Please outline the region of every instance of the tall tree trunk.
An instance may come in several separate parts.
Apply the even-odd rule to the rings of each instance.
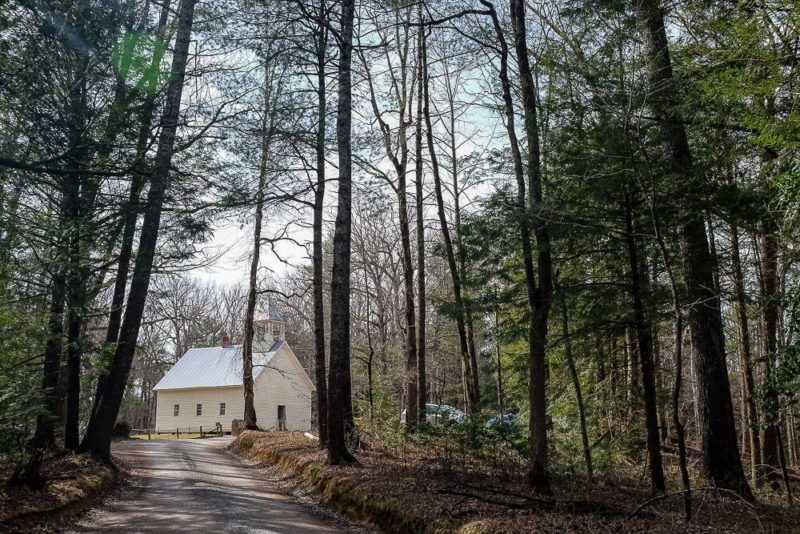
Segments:
[[[370,70],[365,57],[362,53],[361,58],[364,65],[372,108],[383,138],[386,156],[391,162],[397,177],[395,191],[397,195],[403,284],[404,323],[400,326],[404,333],[405,373],[403,378],[404,406],[406,414],[406,432],[414,432],[419,418],[418,413],[419,405],[417,391],[418,372],[417,359],[416,313],[414,299],[414,270],[411,249],[411,233],[409,217],[407,182],[409,150],[407,135],[407,128],[413,115],[409,104],[413,101],[413,87],[409,90],[408,75],[409,25],[400,23],[401,13],[397,5],[394,12],[398,28],[403,27],[403,33],[398,44],[402,48],[396,53],[399,63],[399,77],[390,61],[389,74],[398,109],[396,147],[394,147],[392,128],[384,119],[384,114],[379,108]]]
[[[674,356],[675,374],[671,408],[673,424],[678,442],[679,454],[679,464],[684,495],[684,513],[687,523],[691,520],[692,512],[692,502],[690,481],[687,462],[687,456],[685,442],[685,432],[683,424],[680,419],[680,400],[682,384],[683,350],[683,313],[678,305],[677,294],[677,289],[673,287],[674,339]]]
[[[777,329],[779,309],[777,286],[778,274],[778,255],[777,226],[768,214],[762,221],[759,239],[761,302],[761,318],[763,327],[762,344],[763,361],[762,366],[763,379],[765,383],[770,381],[775,363],[777,347]],[[780,428],[779,423],[779,408],[777,398],[772,394],[767,394],[764,399],[762,416],[763,424],[761,433],[762,447],[762,463],[772,471],[768,475],[772,478],[779,473],[774,471],[780,466],[778,445]]]
[[[685,285],[690,306],[688,318],[692,337],[698,353],[697,366],[701,393],[703,473],[711,482],[722,488],[734,491],[746,498],[752,498],[739,454],[724,348],[724,336],[718,296],[713,292],[713,270],[704,221],[699,212],[684,217],[680,225]],[[672,68],[664,22],[664,16],[657,0],[642,0],[638,11],[649,65],[650,105],[659,121],[663,148],[670,167],[670,173],[674,183],[683,183],[697,171],[693,164],[685,127],[676,115],[673,89]]]
[[[627,363],[626,373],[627,379],[626,401],[633,405],[638,396],[639,388],[639,363],[637,349],[638,351],[637,343],[634,337],[632,328],[626,327],[624,332],[625,334],[625,359]]]
[[[666,491],[660,444],[658,424],[658,412],[653,355],[653,344],[651,327],[646,317],[642,293],[641,269],[633,222],[633,210],[630,193],[626,190],[624,204],[625,214],[626,236],[628,251],[631,287],[631,295],[633,302],[634,323],[636,331],[640,361],[646,424],[647,444],[648,455],[652,486],[653,492],[662,493]]]
[[[547,459],[546,360],[547,322],[552,301],[553,285],[553,274],[549,228],[546,218],[542,215],[543,199],[539,130],[537,114],[536,90],[529,61],[525,17],[525,2],[521,0],[512,0],[510,7],[524,113],[524,123],[527,145],[527,158],[528,200],[537,249],[536,267],[538,278],[538,284],[532,268],[532,258],[526,259],[526,281],[531,309],[533,315],[530,330],[529,400],[531,412],[530,423],[530,440],[531,454],[529,468],[529,482],[536,491],[549,493],[549,479],[547,471]],[[524,256],[532,253],[523,251]]]
[[[405,391],[406,407],[406,431],[411,432],[415,431],[419,416],[419,405],[417,385],[418,380],[417,355],[417,340],[414,295],[414,272],[411,252],[410,233],[407,199],[406,171],[405,166],[398,175],[398,192],[404,289],[405,344],[406,352]]]
[[[314,320],[315,376],[318,431],[321,447],[325,447],[327,440],[327,378],[326,365],[323,272],[323,240],[324,204],[326,181],[325,158],[326,146],[327,104],[326,71],[327,27],[321,22],[317,30],[316,40],[317,64],[317,103],[318,107],[316,141],[315,145],[316,157],[316,181],[314,193],[313,234],[313,286]],[[320,0],[318,16],[322,22],[326,19],[326,0]]]
[[[570,337],[568,311],[566,297],[563,287],[556,290],[560,293],[561,309],[562,335],[564,342],[565,354],[576,398],[579,420],[579,426],[588,480],[593,480],[593,471],[591,449],[589,441],[587,429],[583,396],[572,348],[572,341]]]
[[[497,397],[498,405],[498,416],[499,414],[501,425],[503,422],[503,418],[505,414],[504,393],[503,387],[502,364],[500,337],[500,329],[499,306],[495,303],[494,316],[495,357]],[[495,289],[495,301],[497,301],[497,292]]]
[[[477,370],[472,368],[465,322],[465,308],[462,293],[462,284],[445,210],[440,171],[435,146],[430,108],[429,75],[427,61],[427,44],[424,38],[422,42],[423,88],[423,113],[425,120],[426,137],[434,181],[434,188],[437,205],[437,211],[451,279],[456,309],[456,320],[464,382],[464,398],[467,411],[471,417],[478,411],[479,392],[475,390],[475,380],[471,377]]]
[[[80,216],[76,213],[75,224],[72,230],[74,234],[69,237],[69,273],[67,279],[67,345],[66,349],[67,363],[67,381],[64,446],[68,450],[77,450],[80,443],[79,425],[80,421],[80,387],[82,350],[82,341],[81,336],[86,304],[85,300],[86,279],[85,268],[82,264],[81,256],[82,252],[81,239],[78,233],[82,231],[82,225],[77,222]]]
[[[755,398],[755,382],[753,374],[749,328],[749,322],[747,314],[744,280],[740,251],[738,226],[735,222],[730,225],[731,235],[731,256],[737,332],[737,345],[742,376],[743,392],[745,409],[743,425],[749,443],[751,478],[753,484],[758,484],[758,467],[760,460],[760,442],[758,428],[758,413]]]
[[[35,432],[31,442],[31,448],[49,447],[55,445],[55,423],[58,418],[57,412],[59,379],[62,352],[64,315],[66,291],[63,269],[58,263],[57,255],[51,285],[50,308],[48,314],[48,336],[44,353],[44,366],[42,384],[42,390],[44,394],[44,411],[38,416]]]
[[[352,127],[352,85],[351,74],[353,27],[355,8],[355,0],[341,0],[341,25],[339,35],[338,95],[337,112],[337,141],[339,161],[338,200],[338,209],[335,223],[331,294],[330,366],[328,392],[328,430],[327,451],[329,464],[352,463],[354,459],[346,447],[346,428],[352,415],[350,393],[350,288],[352,177],[351,135]]]
[[[651,218],[655,237],[669,282],[673,317],[673,350],[674,380],[671,401],[671,414],[678,444],[679,466],[683,490],[685,519],[688,524],[692,516],[692,506],[691,485],[689,476],[685,438],[685,429],[680,417],[680,403],[683,375],[683,337],[684,319],[677,282],[669,252],[664,239],[658,214],[656,197],[654,192],[648,199]]]
[[[667,414],[668,403],[663,402],[663,393],[666,389],[663,372],[656,373],[656,385],[658,408],[659,434],[659,438],[662,445],[667,443],[669,436],[669,418]],[[653,344],[653,360],[656,369],[663,369],[663,358],[662,347],[659,335],[658,321],[652,321],[651,325]],[[651,317],[653,317],[653,312],[651,307]]]
[[[459,185],[459,172],[456,135],[455,89],[450,85],[449,72],[446,68],[445,74],[448,78],[448,85],[447,92],[449,112],[449,142],[451,167],[453,202],[453,213],[456,251],[458,260],[458,265],[462,282],[468,279],[466,264],[466,255],[462,241],[461,202],[461,191]],[[472,308],[468,297],[464,295],[465,311],[465,324],[470,365],[472,372],[469,378],[471,382],[470,386],[477,394],[476,402],[480,402],[480,393],[479,378],[475,340],[475,332]]]
[[[455,148],[454,134],[451,142],[453,147],[451,156],[453,160],[452,169],[454,202],[453,206],[454,224],[458,262],[462,281],[467,279],[466,261],[464,248],[462,244],[462,233],[460,201],[460,193],[458,179],[458,172]],[[472,308],[468,298],[464,298],[465,310],[465,323],[471,372],[470,377],[471,382],[470,386],[476,394],[476,402],[480,402],[480,392],[479,377],[475,339],[475,332]]]
[[[141,209],[140,204],[141,193],[149,176],[148,166],[145,161],[154,114],[157,94],[155,84],[157,80],[163,53],[154,52],[149,69],[150,84],[146,89],[146,95],[140,111],[139,127],[136,146],[135,166],[132,175],[128,198],[123,213],[124,220],[112,297],[103,353],[104,362],[109,363],[116,348],[122,320],[127,284],[131,261],[133,257],[133,248],[138,218]],[[170,0],[164,0],[157,28],[157,36],[164,43],[170,10]],[[90,415],[90,419],[94,416],[104,389],[106,373],[102,373],[99,378]]]
[[[67,361],[64,447],[69,450],[77,450],[80,440],[79,430],[80,418],[80,385],[82,345],[81,335],[86,302],[86,284],[88,275],[84,256],[89,256],[83,249],[86,244],[84,233],[86,229],[85,219],[88,214],[84,212],[81,200],[82,187],[86,186],[86,181],[79,172],[86,162],[87,153],[84,135],[87,121],[86,76],[88,69],[88,59],[82,59],[69,95],[70,143],[72,147],[68,159],[68,174],[64,177],[62,189],[67,227],[67,274],[66,278],[67,334],[66,356]]]
[[[423,117],[423,88],[424,72],[422,60],[422,43],[425,38],[425,26],[420,26],[418,30],[418,48],[416,69],[417,83],[417,102],[415,132],[415,188],[417,271],[417,296],[418,300],[417,327],[417,390],[419,407],[418,414],[420,423],[426,421],[427,384],[426,365],[426,297],[424,206],[422,125]],[[418,14],[419,22],[423,22],[422,11],[422,2],[418,7]]]
[[[798,453],[797,455],[798,442],[796,434],[796,422],[795,415],[793,412],[794,408],[792,407],[787,418],[786,424],[787,428],[787,447],[789,455],[788,462],[788,466],[795,468],[798,466]]]
[[[96,293],[89,288],[90,270],[87,263],[92,244],[100,237],[91,215],[94,208],[101,181],[97,176],[84,177],[74,176],[74,189],[69,190],[75,204],[72,209],[74,221],[69,239],[69,268],[67,280],[67,397],[65,423],[65,448],[76,451],[80,443],[79,427],[80,419],[80,381],[83,344],[81,337],[85,322],[86,307]],[[94,165],[101,170],[106,167],[132,100],[124,80],[133,50],[126,49],[121,63],[125,66],[116,84],[113,100],[110,105],[109,116],[99,142],[99,148],[94,158]],[[79,108],[72,120],[77,129],[75,147],[86,145],[78,139],[83,135],[86,109],[85,87],[75,105]],[[88,149],[78,149],[70,159],[75,163],[89,159]],[[118,233],[112,233],[108,238],[109,251],[113,250]],[[85,63],[84,72],[89,68]]]
[[[253,348],[255,332],[254,319],[257,298],[258,294],[257,285],[257,278],[260,259],[260,251],[265,193],[268,171],[269,155],[273,125],[271,119],[274,115],[274,104],[272,96],[272,80],[270,76],[269,62],[267,62],[264,71],[264,107],[262,111],[259,179],[256,194],[256,205],[253,240],[253,247],[248,284],[248,297],[245,317],[243,351],[244,424],[246,429],[257,430],[257,417],[254,402],[253,365]]]
[[[526,193],[525,170],[515,127],[515,113],[508,70],[509,48],[494,5],[487,0],[481,0],[481,4],[488,8],[492,20],[496,38],[500,46],[500,64],[499,77],[502,88],[507,134],[509,139],[517,186],[516,206],[525,274],[528,302],[532,317],[528,331],[529,357],[529,404],[530,408],[529,435],[530,453],[528,475],[528,483],[538,492],[549,493],[549,477],[547,472],[546,381],[545,352],[546,348],[547,316],[552,289],[551,277],[541,283],[548,305],[538,308],[545,303],[536,282],[536,275],[533,264],[533,250],[530,236],[531,230],[531,214],[526,205]],[[511,5],[511,13],[523,92],[526,132],[528,136],[528,180],[538,187],[539,158],[538,147],[538,125],[536,120],[535,95],[528,60],[524,21],[524,6],[514,0]],[[542,260],[549,259],[549,245],[540,252]],[[533,207],[535,194],[531,192],[529,201]],[[541,201],[541,189],[537,199]],[[552,274],[547,272],[546,277]]]
[[[370,420],[374,421],[374,398],[373,375],[373,365],[375,352],[374,347],[371,330],[371,297],[366,268],[364,270],[364,283],[366,299],[366,332],[368,349],[367,354],[367,359],[368,399]]]
[[[706,222],[709,245],[709,250],[711,261],[713,288],[718,297],[718,299],[721,292],[719,276],[719,259],[716,248],[716,244],[714,224],[710,214]]]
[[[129,299],[117,346],[104,383],[104,391],[100,392],[97,409],[89,423],[81,448],[105,460],[109,460],[111,435],[120,407],[135,350],[150,281],[165,193],[167,187],[176,135],[196,0],[182,0],[178,18],[178,27],[170,79],[166,95],[165,107],[161,120],[162,126],[152,179],[145,209],[138,252],[134,268]]]

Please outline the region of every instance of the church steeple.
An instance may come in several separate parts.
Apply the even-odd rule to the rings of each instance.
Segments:
[[[254,327],[255,331],[254,340],[254,350],[257,352],[268,352],[277,341],[281,341],[285,339],[285,322],[283,317],[278,309],[270,305],[266,314],[262,315],[254,320]]]

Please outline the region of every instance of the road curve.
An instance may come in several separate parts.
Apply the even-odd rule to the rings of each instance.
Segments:
[[[129,533],[201,532],[299,534],[339,533],[343,531],[318,519],[269,481],[258,477],[256,470],[245,467],[226,448],[232,439],[223,437],[210,439],[156,440],[129,440],[115,444],[113,453],[136,471],[138,488],[121,497],[112,500],[83,518],[71,531],[77,533],[98,532]]]

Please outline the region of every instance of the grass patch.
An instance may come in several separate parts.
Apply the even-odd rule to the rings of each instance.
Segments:
[[[152,439],[154,440],[158,439],[162,440],[167,439],[177,439],[175,432],[171,433],[151,433],[148,437],[148,434],[131,434],[129,438],[144,440]],[[186,433],[180,432],[180,439],[203,439],[211,437],[218,437],[218,434],[205,434],[201,436],[199,433]]]

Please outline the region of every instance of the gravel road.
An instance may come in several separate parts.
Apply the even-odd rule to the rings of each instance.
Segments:
[[[114,454],[134,471],[134,485],[82,518],[69,532],[77,533],[96,532],[128,532],[157,533],[176,532],[273,533],[277,534],[336,533],[345,531],[318,518],[280,489],[277,483],[258,476],[257,470],[243,466],[237,457],[226,450],[230,437],[205,439],[163,440],[129,440],[114,444]]]

